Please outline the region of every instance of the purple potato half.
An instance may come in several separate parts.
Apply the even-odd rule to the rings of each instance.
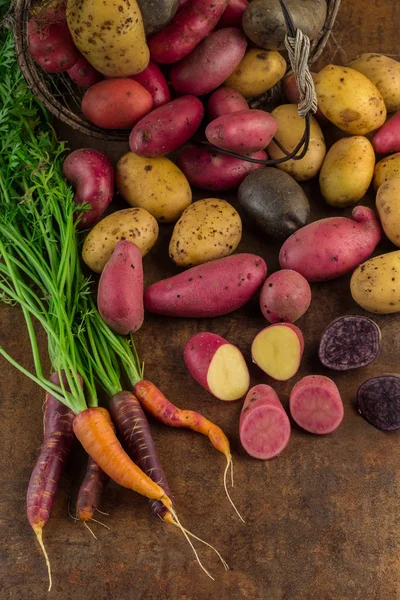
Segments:
[[[396,375],[384,375],[369,379],[362,384],[358,390],[357,398],[358,408],[361,415],[370,423],[374,426],[384,431],[393,431],[400,428],[400,376]]]

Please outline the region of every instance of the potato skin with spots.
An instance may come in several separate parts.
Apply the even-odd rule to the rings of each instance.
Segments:
[[[326,147],[324,137],[321,129],[315,118],[311,116],[310,139],[308,149],[304,157],[300,160],[289,160],[275,166],[289,174],[298,181],[305,181],[315,177],[318,173],[324,160],[326,152]],[[271,114],[277,121],[278,127],[275,137],[289,152],[293,151],[296,147],[304,134],[305,126],[305,119],[300,117],[297,109],[297,105],[293,104],[285,104],[274,109]],[[283,158],[284,154],[273,140],[268,147],[268,154],[273,160]]]
[[[129,151],[118,162],[116,168],[116,180],[118,191],[129,205],[144,208],[160,222],[170,223],[176,221],[191,203],[192,199],[192,192],[188,181],[183,173],[172,161],[165,157],[153,158],[146,158],[140,157]]]
[[[216,147],[243,155],[248,153],[261,151],[270,143],[277,130],[278,124],[271,114],[262,110],[246,109],[219,117],[208,124],[205,130],[205,135],[208,141]]]
[[[246,98],[262,94],[272,88],[276,83],[282,79],[286,71],[286,62],[282,55],[274,51],[268,51],[258,48],[251,48],[245,54],[238,66],[226,80],[224,85],[234,89],[240,93]]]
[[[388,253],[370,259],[359,266],[353,273],[350,284],[351,295],[356,303],[369,312],[379,314],[388,314],[395,313],[400,311],[400,250]]]
[[[375,154],[371,143],[366,137],[360,136],[344,137],[332,145],[325,158],[319,176],[320,190],[325,200],[329,205],[337,207],[345,207],[357,203],[366,193],[373,178],[375,163]]]
[[[353,135],[364,135],[382,126],[386,120],[387,111],[383,98],[377,87],[364,75],[354,69],[331,64],[322,69],[316,76],[314,80],[319,106],[323,114],[333,123],[342,130]]]
[[[85,239],[82,250],[82,258],[86,265],[92,270],[97,273],[101,273],[104,267],[110,258],[118,242],[125,239],[136,244],[144,257],[148,253],[157,241],[159,229],[157,221],[149,212],[142,208],[130,208],[114,212],[107,216],[94,226]]]
[[[349,64],[351,68],[356,70],[363,74],[376,85],[382,96],[388,112],[394,112],[400,109],[400,63],[397,61],[385,55],[373,53],[366,53],[361,55]]]
[[[373,183],[374,189],[377,191],[382,184],[387,181],[391,179],[400,177],[400,152],[397,153],[384,158],[377,163],[375,167]]]
[[[95,0],[67,0],[67,22],[76,46],[96,70],[106,76],[115,77],[126,77],[141,72],[147,67],[150,55],[146,40],[142,17],[136,0],[109,0],[105,2],[99,2]]]
[[[169,247],[170,258],[180,267],[189,267],[224,257],[233,253],[239,244],[242,236],[242,225],[240,217],[236,210],[226,201],[213,198],[208,198],[194,203],[185,210],[174,228]]]
[[[386,235],[391,242],[398,247],[400,247],[400,178],[393,178],[381,185],[378,190],[376,198],[376,205],[383,229]]]

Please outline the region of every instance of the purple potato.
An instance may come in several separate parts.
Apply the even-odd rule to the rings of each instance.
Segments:
[[[396,375],[384,375],[369,379],[362,384],[358,390],[357,398],[358,408],[361,415],[370,423],[374,426],[384,431],[393,431],[400,428],[400,377]]]
[[[363,316],[350,315],[340,317],[331,323],[323,332],[319,348],[319,357],[323,365],[328,368],[341,371],[355,369],[366,366],[372,362],[378,357],[380,349],[380,340],[381,336],[379,328],[373,320]]]

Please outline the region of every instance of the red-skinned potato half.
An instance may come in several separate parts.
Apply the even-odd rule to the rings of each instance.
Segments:
[[[291,432],[290,421],[275,391],[269,385],[259,384],[250,389],[246,397],[241,411],[239,427],[240,440],[243,447],[251,457],[263,460],[268,460],[278,455],[288,444]]]
[[[303,337],[301,331],[295,326],[291,324],[281,323],[271,325],[258,333],[254,339],[252,345],[251,350],[253,362],[257,364],[266,374],[275,379],[281,381],[286,381],[295,375],[299,369],[304,347]]]
[[[87,89],[94,85],[103,79],[103,75],[99,72],[88,62],[84,56],[80,56],[79,60],[70,68],[67,72],[72,81],[77,85],[82,88]]]
[[[129,78],[116,78],[101,81],[87,90],[82,100],[82,111],[85,117],[92,123],[101,128],[108,129],[125,129],[130,128],[153,109],[153,100],[151,94],[142,86],[137,82]]]
[[[189,339],[184,348],[184,361],[189,371],[197,382],[218,399],[226,401],[238,400],[244,396],[249,389],[250,378],[247,366],[243,356],[239,349],[217,334],[206,332],[196,334]]]
[[[343,404],[340,393],[336,385],[332,380],[325,376],[309,375],[300,380],[293,388],[290,395],[290,412],[295,422],[301,427],[310,433],[319,434],[327,434],[332,432],[337,429],[343,420],[344,412]]]
[[[69,154],[64,161],[62,169],[65,177],[75,190],[74,202],[78,205],[84,203],[88,203],[92,208],[86,211],[76,211],[80,217],[78,228],[83,229],[90,227],[97,222],[113,199],[114,189],[114,168],[109,158],[102,153],[96,150],[88,148],[81,148]]]
[[[260,293],[260,308],[265,318],[271,323],[285,322],[293,323],[299,319],[309,308],[311,301],[311,289],[309,284],[305,278],[298,272],[288,269],[283,269],[270,275],[264,283]]]

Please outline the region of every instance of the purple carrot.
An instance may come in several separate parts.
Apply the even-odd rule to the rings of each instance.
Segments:
[[[109,480],[108,476],[91,457],[89,457],[85,476],[81,484],[78,494],[76,505],[76,513],[78,518],[84,522],[93,519],[94,512],[100,504],[101,498]]]

